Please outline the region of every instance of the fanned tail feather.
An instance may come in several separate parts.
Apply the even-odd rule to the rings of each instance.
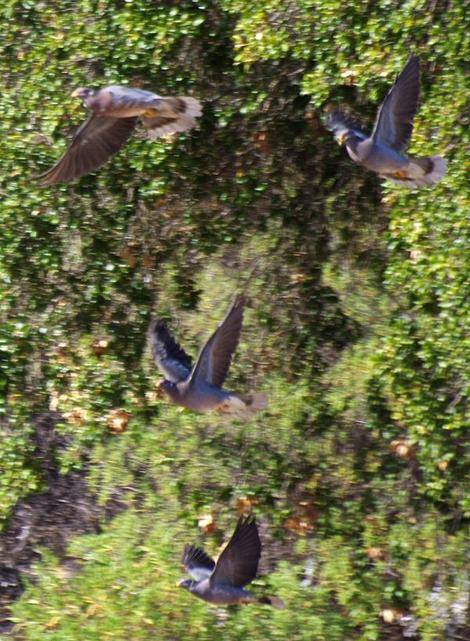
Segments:
[[[441,156],[434,156],[430,157],[409,157],[410,164],[407,168],[408,175],[402,177],[398,177],[389,175],[383,176],[386,179],[404,186],[410,188],[427,186],[431,186],[439,182],[445,174],[447,169],[447,160]]]
[[[251,417],[256,413],[266,408],[267,404],[267,399],[265,393],[256,392],[252,392],[247,394],[231,394],[230,396],[220,409],[223,412],[242,418],[247,419]]]
[[[245,407],[245,411],[250,415],[254,414],[259,411],[264,410],[267,406],[267,398],[265,394],[261,392],[252,392],[242,395],[238,395],[239,399],[244,403]]]
[[[185,106],[184,113],[194,118],[201,116],[202,112],[202,106],[199,100],[192,97],[188,97],[179,97],[178,100],[183,102]]]
[[[425,159],[432,163],[430,170],[423,176],[421,180],[423,185],[431,185],[435,184],[441,180],[445,174],[447,170],[447,160],[441,156],[433,156]],[[414,159],[413,157],[412,162],[416,162],[416,160],[422,160],[420,159]],[[422,186],[419,183],[418,186]]]
[[[285,603],[279,597],[271,596],[263,596],[258,599],[258,603],[270,605],[278,609],[285,609]]]
[[[196,126],[196,120],[202,113],[202,108],[201,104],[196,98],[189,97],[162,98],[156,110],[155,115],[146,115],[142,116],[142,122],[147,131],[149,138],[154,139],[174,133],[186,131]]]

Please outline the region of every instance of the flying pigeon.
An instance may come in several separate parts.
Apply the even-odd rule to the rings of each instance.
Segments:
[[[440,181],[446,172],[447,162],[442,156],[422,157],[406,156],[405,151],[411,138],[413,127],[413,121],[418,105],[420,86],[420,71],[419,58],[412,55],[387,94],[378,112],[373,130],[370,136],[357,129],[349,118],[339,111],[333,111],[329,117],[328,127],[332,130],[339,144],[345,144],[349,155],[355,162],[387,179],[410,188],[432,185]]]
[[[126,143],[133,131],[139,118],[151,139],[155,139],[164,135],[188,130],[196,125],[196,118],[201,115],[201,104],[197,99],[189,97],[162,97],[152,92],[136,88],[117,86],[108,86],[99,90],[80,88],[73,92],[72,96],[81,98],[86,106],[92,113],[76,132],[68,149],[51,168],[39,177],[43,185],[50,185],[60,182],[66,182],[80,177],[99,168]]]
[[[182,561],[185,569],[192,579],[181,579],[179,585],[198,597],[213,604],[224,605],[255,603],[267,604],[280,609],[286,606],[280,598],[267,596],[258,597],[243,588],[256,577],[259,559],[261,554],[261,544],[255,520],[252,516],[245,517],[241,516],[239,520],[233,535],[216,562],[207,555],[203,550],[191,545],[185,545]]]
[[[203,412],[215,409],[221,412],[245,418],[266,407],[266,400],[264,394],[256,393],[241,395],[221,389],[227,375],[233,355],[239,341],[243,318],[245,299],[243,295],[238,295],[226,316],[201,350],[194,367],[190,358],[171,336],[165,323],[161,320],[152,321],[149,328],[150,344],[155,363],[166,379],[159,383],[159,387],[173,403],[198,412]]]

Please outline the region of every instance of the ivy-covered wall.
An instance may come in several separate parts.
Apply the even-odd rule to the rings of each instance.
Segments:
[[[119,516],[99,523],[99,532],[71,539],[66,555],[77,559],[78,571],[66,574],[63,555],[43,550],[8,618],[18,624],[8,634],[16,640],[98,641],[122,639],[348,641],[465,639],[470,632],[468,570],[469,465],[468,444],[469,279],[468,100],[469,23],[466,2],[293,0],[220,1],[5,0],[0,9],[2,23],[0,116],[0,520],[5,536],[21,502],[52,487],[56,479],[79,473],[99,505],[119,500]],[[173,139],[150,142],[140,132],[99,172],[68,185],[40,188],[36,177],[57,159],[86,112],[71,94],[76,87],[112,84],[137,86],[165,94],[195,95],[205,104],[198,129]],[[228,386],[234,389],[260,389],[269,396],[269,409],[248,423],[230,422],[216,415],[197,415],[168,406],[154,391],[158,376],[146,346],[146,325],[157,314],[172,321],[179,338],[193,354],[222,317],[233,296],[247,281],[250,303]],[[380,101],[412,51],[421,57],[422,93],[410,151],[416,154],[444,153],[449,162],[448,176],[435,188],[409,191],[385,184],[352,163],[324,126],[325,109],[341,103],[370,127]],[[288,605],[284,612],[257,605],[225,611],[213,609],[175,587],[184,543],[198,540],[213,554],[232,529],[240,508],[253,505],[265,545],[257,589],[274,590]],[[54,437],[46,449],[37,430],[38,417],[54,414]],[[204,514],[214,520],[206,533],[197,523]]]

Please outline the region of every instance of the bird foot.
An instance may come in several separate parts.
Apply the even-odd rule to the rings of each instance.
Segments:
[[[230,408],[228,403],[225,401],[215,408],[215,411],[219,414],[225,414],[229,413],[229,410]]]
[[[394,178],[403,179],[408,178],[408,175],[406,170],[398,170],[393,173]]]
[[[156,109],[152,108],[154,109],[149,109],[142,113],[144,114],[141,114],[145,117],[154,117],[158,115],[159,113],[158,109]]]

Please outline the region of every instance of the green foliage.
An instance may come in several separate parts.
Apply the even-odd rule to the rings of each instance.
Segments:
[[[95,534],[71,541],[68,553],[82,562],[79,573],[69,578],[59,560],[45,551],[36,568],[37,577],[14,607],[18,640],[197,639],[387,640],[415,627],[421,641],[440,641],[462,622],[454,612],[464,609],[467,522],[469,310],[467,116],[469,54],[464,2],[338,2],[334,0],[161,2],[92,0],[37,2],[6,0],[0,9],[4,27],[0,64],[4,84],[0,97],[0,318],[0,523],[5,523],[18,500],[46,485],[33,417],[51,409],[62,414],[51,456],[60,473],[81,469],[98,502],[120,501],[125,511]],[[205,106],[199,129],[174,139],[150,142],[138,133],[100,172],[69,185],[41,189],[34,178],[59,156],[85,112],[69,95],[75,87],[113,82],[201,98]],[[269,396],[269,408],[247,423],[178,411],[156,397],[154,368],[144,342],[148,321],[157,314],[170,320],[180,340],[194,356],[246,279],[251,303],[227,386],[239,390],[259,389]],[[352,164],[321,123],[327,105],[343,104],[371,126],[378,103],[411,51],[421,54],[423,97],[410,150],[417,154],[445,152],[450,172],[436,189],[409,192],[385,184]],[[183,543],[195,540],[199,515],[213,513],[218,529],[203,542],[213,554],[232,527],[241,499],[253,501],[262,524],[264,547],[262,575],[253,589],[279,594],[288,604],[285,612],[257,606],[215,611],[175,587]],[[386,623],[384,611],[406,615],[401,623]]]

